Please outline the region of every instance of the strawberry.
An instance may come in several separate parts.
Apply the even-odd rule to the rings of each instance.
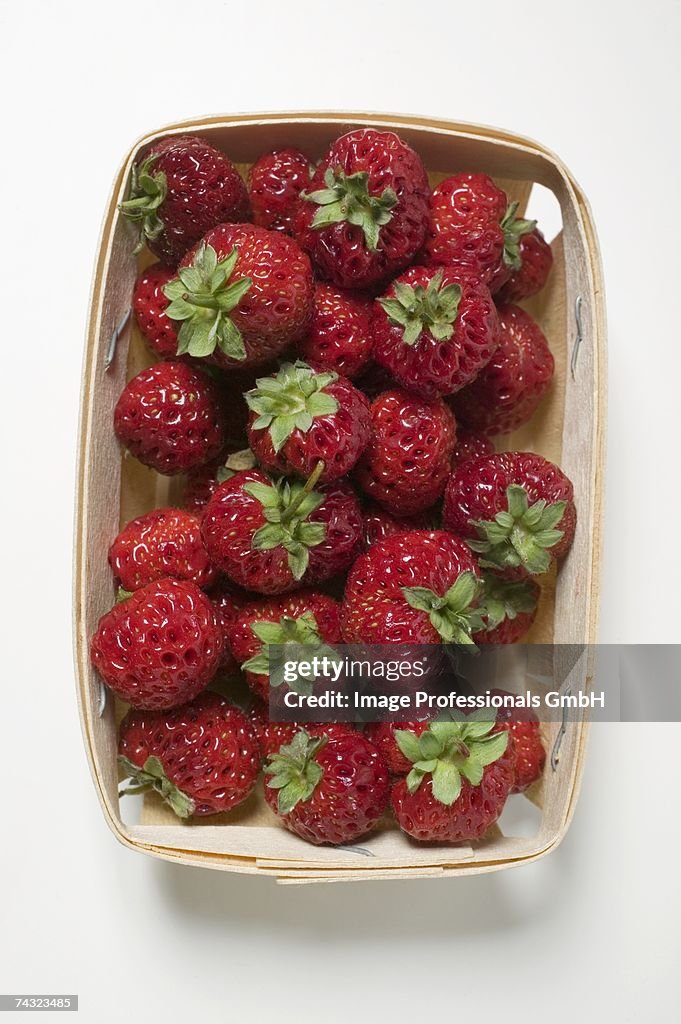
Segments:
[[[348,577],[341,613],[342,632],[346,643],[386,644],[391,643],[432,644],[446,643],[471,644],[471,631],[482,627],[480,612],[475,606],[479,582],[477,565],[468,547],[462,540],[443,531],[417,531],[390,537],[374,545],[356,561]]]
[[[393,516],[377,504],[370,504],[364,509],[362,538],[364,552],[372,545],[393,535],[415,529],[426,529],[425,516],[419,516],[398,518]]]
[[[248,189],[254,224],[272,230],[292,233],[292,222],[298,204],[300,192],[309,186],[314,169],[305,155],[297,149],[285,148],[264,154],[251,166],[248,177]]]
[[[134,252],[139,252],[145,241],[151,251],[166,265],[174,267],[185,253],[210,229],[218,224],[246,220],[248,212],[248,198],[245,184],[231,161],[221,152],[196,136],[172,136],[155,142],[141,161],[133,167],[128,198],[118,206],[120,210],[131,222],[140,225],[140,240]]]
[[[518,203],[509,203],[506,193],[496,185],[488,175],[479,173],[461,173],[445,179],[433,191],[431,199],[431,227],[425,250],[430,262],[465,271],[487,285],[493,293],[521,266],[520,239],[534,229],[536,222],[517,218]]]
[[[520,580],[506,580],[487,572],[483,577],[483,587],[480,602],[483,614],[484,628],[473,635],[473,639],[476,644],[509,644],[518,642],[529,630],[535,620],[540,592],[540,586],[532,579]]]
[[[231,650],[245,673],[247,682],[256,695],[268,702],[270,696],[269,644],[319,645],[323,643],[337,644],[342,642],[340,626],[340,605],[330,597],[314,591],[299,591],[283,598],[270,598],[245,604],[231,624],[227,634]]]
[[[359,294],[341,291],[319,281],[315,286],[314,308],[310,327],[306,335],[297,342],[297,351],[301,357],[325,369],[332,370],[350,379],[354,379],[366,370],[371,360],[372,342],[370,323],[372,306],[370,300]]]
[[[357,731],[350,723],[310,723],[304,724],[293,722],[282,722],[270,721],[267,704],[260,700],[256,700],[249,711],[248,717],[257,736],[260,747],[261,756],[264,761],[273,754],[278,752],[282,746],[290,743],[302,727],[312,736],[324,735],[330,737],[343,736]]]
[[[206,692],[187,704],[169,711],[129,711],[121,723],[119,745],[119,767],[134,783],[123,794],[151,790],[159,793],[179,817],[204,816],[228,811],[244,801],[254,788],[261,767],[257,737],[245,714],[237,707],[218,694]]]
[[[452,470],[472,458],[494,453],[495,449],[492,441],[484,434],[464,428],[457,422],[456,444],[451,462]]]
[[[229,479],[232,474],[225,465],[224,453],[219,457],[204,465],[190,471],[187,475],[182,502],[184,508],[188,511],[195,513],[202,513],[216,489],[225,479]]]
[[[376,747],[383,758],[390,774],[394,776],[407,775],[411,769],[412,764],[401,751],[396,738],[396,732],[408,730],[417,737],[429,728],[429,721],[425,721],[406,722],[376,721],[367,723],[364,730],[364,734]]]
[[[552,561],[561,559],[568,552],[574,537],[576,518],[572,483],[557,466],[539,455],[528,452],[503,452],[470,460],[454,470],[445,490],[443,521],[445,528],[468,540],[469,546],[479,554],[480,565],[511,579],[520,579],[547,571]]]
[[[250,447],[261,464],[268,470],[307,478],[320,460],[324,464],[318,481],[327,483],[346,475],[354,466],[369,440],[370,430],[369,404],[365,396],[346,378],[340,377],[333,371],[320,371],[301,361],[283,364],[276,375],[258,379],[255,387],[245,395],[250,412],[248,435]]]
[[[214,228],[182,259],[175,278],[163,288],[164,293],[171,301],[165,312],[170,319],[181,322],[178,333],[178,353],[212,360],[225,369],[240,369],[265,364],[306,332],[312,314],[314,290],[309,260],[292,238],[248,224],[221,224]]]
[[[102,616],[91,642],[91,661],[105,682],[116,695],[136,708],[146,710],[167,710],[189,701],[205,688],[214,676],[222,656],[223,636],[209,599],[193,582],[165,579],[143,586]]]
[[[170,301],[163,292],[163,288],[175,277],[175,271],[156,263],[142,272],[136,281],[133,293],[133,308],[139,329],[152,352],[161,359],[172,359],[176,356],[178,347],[177,324],[168,318],[166,311]]]
[[[456,425],[451,409],[440,399],[426,400],[397,388],[378,395],[371,404],[371,435],[369,443],[356,468],[355,476],[359,485],[370,498],[378,502],[390,513],[398,517],[411,516],[432,506],[442,494],[449,471],[456,435]]]
[[[248,599],[246,594],[223,577],[211,590],[209,595],[217,620],[221,627],[223,635],[223,654],[220,668],[226,673],[237,672],[238,664],[231,650],[228,637],[230,628],[240,613],[241,609]]]
[[[302,246],[311,256],[321,275],[341,288],[366,288],[397,273],[412,260],[424,242],[428,226],[428,202],[429,188],[426,170],[419,156],[394,133],[367,129],[357,129],[336,140],[321,160],[313,177],[309,191],[302,193],[294,224],[295,233]]]
[[[454,722],[434,722],[419,736],[408,730],[396,732],[397,743],[404,756],[412,765],[408,775],[394,782],[391,793],[391,802],[399,827],[418,841],[455,843],[479,840],[501,814],[515,778],[515,754],[506,729],[492,722],[469,718]]]
[[[428,398],[451,394],[468,384],[490,360],[498,344],[499,330],[497,312],[488,289],[474,280],[462,277],[455,268],[412,267],[391,284],[385,296],[375,301],[372,322],[375,361],[389,371],[401,386]]]
[[[500,336],[499,344],[490,361],[481,371],[474,381],[454,396],[452,402],[457,418],[474,428],[492,434],[509,433],[529,421],[550,387],[554,372],[554,359],[544,335],[532,317],[517,305],[507,305],[499,308]]]
[[[546,757],[546,752],[543,745],[539,720],[532,709],[524,708],[519,711],[506,707],[497,710],[497,721],[507,728],[512,738],[515,757],[515,767],[514,780],[511,792],[516,793],[522,792],[540,777],[544,768]],[[509,696],[508,690],[492,689],[491,694],[502,696]]]
[[[370,831],[382,816],[386,808],[389,792],[388,773],[380,755],[374,746],[361,734],[349,731],[342,735],[314,736],[302,728],[289,743],[270,756],[265,771],[267,778],[264,790],[267,802],[288,829],[307,841],[316,844],[330,843],[335,845],[352,842]]]
[[[114,415],[114,430],[120,441],[139,461],[163,474],[170,475],[186,472],[213,459],[223,448],[225,441],[225,424],[218,389],[204,373],[179,361],[158,363],[142,371],[126,385],[116,405]]]
[[[535,294],[541,290],[546,282],[552,267],[553,257],[551,248],[540,231],[536,228],[521,236],[519,246],[520,267],[513,270],[507,281],[498,291],[495,296],[499,302],[506,303],[518,302]]]
[[[217,574],[209,559],[201,538],[200,517],[176,508],[160,508],[147,513],[129,522],[118,535],[109,549],[109,563],[122,588],[129,592],[166,577],[192,581],[202,588],[208,587],[215,582]]]
[[[354,559],[361,537],[361,513],[354,491],[344,482],[338,482],[315,489],[314,473],[307,484],[283,479],[276,482],[260,470],[240,471],[218,487],[206,508],[202,523],[203,539],[212,561],[235,583],[260,593],[275,594],[322,581],[344,570]]]

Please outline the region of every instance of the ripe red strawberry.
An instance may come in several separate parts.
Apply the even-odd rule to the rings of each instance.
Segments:
[[[237,672],[238,664],[231,650],[228,637],[230,628],[240,613],[241,609],[248,599],[247,595],[241,590],[222,577],[209,594],[216,616],[217,620],[221,627],[223,635],[223,653],[221,665],[222,671],[226,673]]]
[[[208,358],[227,369],[241,369],[266,363],[304,335],[312,315],[314,289],[310,261],[294,240],[281,234],[246,224],[221,224],[209,231],[197,246],[190,250],[181,261],[176,277],[164,287],[164,293],[171,301],[165,312],[170,319],[182,322],[178,332],[178,355],[187,354],[199,358]]]
[[[276,375],[257,379],[255,388],[245,395],[250,412],[248,436],[251,449],[264,467],[275,472],[308,477],[320,461],[324,464],[318,479],[323,483],[330,482],[346,475],[354,466],[369,440],[370,432],[369,404],[366,398],[347,378],[339,377],[335,372],[318,370],[298,360],[295,364],[284,363]]]
[[[448,474],[456,437],[455,419],[449,407],[440,399],[426,400],[398,388],[379,395],[371,404],[371,436],[367,447],[356,468],[355,478],[368,497],[378,502],[389,512],[399,517],[414,515],[432,506],[442,494]]]
[[[366,723],[364,734],[376,747],[383,758],[390,774],[394,776],[407,775],[412,767],[412,762],[407,759],[400,749],[396,737],[396,732],[408,730],[417,737],[429,728],[429,721],[404,722],[380,721]]]
[[[541,456],[530,452],[503,452],[470,460],[457,468],[452,474],[445,490],[443,521],[445,528],[466,539],[473,550],[479,553],[480,565],[511,579],[518,579],[547,571],[552,561],[561,559],[571,547],[575,531],[576,517],[572,483],[558,467]]]
[[[509,203],[506,193],[497,186],[489,176],[479,173],[461,173],[446,179],[434,189],[431,199],[431,227],[425,249],[431,263],[459,268],[471,274],[489,286],[492,292],[498,289],[521,264],[519,248],[521,238],[533,230],[536,222],[516,218],[518,203]]]
[[[276,482],[259,469],[237,473],[217,489],[206,508],[202,523],[203,539],[212,561],[234,582],[248,589],[267,594],[277,594],[309,584],[320,582],[347,568],[354,558],[361,538],[361,512],[355,494],[346,482],[339,482],[315,488],[313,476],[305,486],[300,482],[283,479]]]
[[[121,723],[119,746],[119,766],[134,784],[122,794],[153,790],[161,795],[179,817],[204,816],[228,811],[244,801],[253,790],[260,768],[258,740],[244,712],[218,694],[206,692],[189,703],[170,711],[129,711]]]
[[[139,461],[163,474],[170,475],[186,472],[213,459],[223,449],[225,441],[225,425],[218,389],[205,374],[179,361],[158,363],[142,371],[126,385],[116,405],[114,416],[114,429],[119,440]]]
[[[500,708],[497,712],[497,722],[503,724],[508,730],[512,738],[515,757],[514,781],[511,792],[516,793],[522,792],[540,777],[544,769],[546,754],[542,740],[539,720],[532,709],[525,708],[519,711],[509,708]],[[508,696],[508,691],[495,689],[490,692],[495,695]]]
[[[482,627],[480,612],[475,606],[479,584],[477,565],[467,545],[460,539],[443,531],[414,531],[394,536],[376,544],[358,558],[348,577],[341,614],[342,631],[346,643],[386,644],[393,643],[436,644],[442,643],[471,644],[471,632]]]
[[[409,774],[394,783],[391,794],[391,803],[400,828],[418,841],[458,843],[479,840],[499,817],[513,785],[515,772],[515,754],[506,728],[470,717],[463,721],[449,722],[434,722],[419,736],[408,730],[395,733],[401,751],[412,764]]]
[[[484,434],[469,430],[457,423],[456,444],[451,462],[452,470],[470,459],[494,453],[495,449],[492,441]]]
[[[352,842],[370,831],[382,816],[387,806],[389,790],[388,773],[380,755],[374,746],[361,734],[353,732],[331,736],[312,736],[302,728],[290,743],[271,756],[265,770],[267,780],[264,789],[266,800],[288,829],[307,841],[316,844],[330,843],[335,845]]]
[[[270,721],[267,704],[260,700],[256,700],[249,711],[248,717],[257,736],[263,761],[278,752],[281,747],[291,742],[297,733],[303,728],[312,736],[319,736],[324,735],[330,737],[344,736],[357,730],[349,723],[312,723],[280,722]]]
[[[293,148],[285,148],[264,154],[251,166],[248,177],[248,189],[254,224],[268,229],[291,233],[294,215],[298,204],[300,192],[309,186],[313,169],[309,160],[302,152]]]
[[[483,610],[484,628],[473,635],[473,639],[476,644],[509,644],[518,642],[529,630],[535,620],[540,592],[540,586],[532,579],[511,581],[503,579],[491,573],[486,573],[483,577],[483,589],[480,603]]]
[[[342,642],[340,626],[340,605],[329,596],[313,591],[299,591],[286,597],[262,599],[244,605],[228,630],[228,640],[233,654],[245,673],[248,684],[257,696],[268,702],[270,696],[269,649],[270,644],[338,644]]]
[[[210,561],[202,541],[199,517],[184,510],[173,508],[160,508],[147,513],[129,522],[118,535],[109,549],[109,564],[124,591],[132,592],[147,584],[167,577],[191,581],[204,589],[215,582],[218,573]]]
[[[162,359],[174,359],[178,348],[177,324],[169,319],[165,312],[170,301],[163,292],[163,288],[175,277],[175,271],[156,263],[142,272],[137,279],[133,294],[133,308],[139,328],[152,352]]]
[[[452,404],[458,418],[476,429],[492,434],[509,433],[529,421],[551,386],[554,372],[554,359],[544,335],[532,317],[517,305],[507,305],[499,308],[500,336],[499,344],[490,361],[481,371],[474,381],[453,397]]]
[[[315,286],[314,310],[310,327],[306,335],[297,342],[297,351],[301,357],[319,366],[353,379],[365,371],[371,361],[372,343],[370,323],[372,307],[370,300],[362,295],[338,290],[319,281]]]
[[[499,328],[497,312],[488,289],[474,280],[462,277],[455,268],[412,267],[391,284],[385,296],[375,302],[372,326],[375,362],[387,369],[403,387],[429,398],[453,393],[468,384],[490,360],[499,341]]]
[[[496,294],[497,301],[504,303],[518,302],[539,292],[545,285],[552,267],[553,257],[551,248],[540,231],[535,229],[521,236],[519,246],[520,267],[512,271],[509,278]]]
[[[133,167],[128,198],[118,208],[132,222],[140,225],[140,240],[135,252],[139,251],[145,241],[151,251],[169,266],[174,267],[185,253],[210,229],[218,224],[246,220],[248,213],[248,198],[245,184],[231,161],[221,152],[196,136],[171,136],[154,143],[139,163]]]
[[[232,477],[236,471],[253,468],[258,462],[250,449],[244,447],[236,452],[229,449],[233,446],[228,446],[221,456],[207,464],[196,469],[187,474],[183,497],[183,508],[198,514],[202,514],[211,498],[220,484]],[[248,442],[244,437],[243,445]]]
[[[139,709],[158,710],[173,708],[190,700],[206,687],[215,674],[222,655],[223,638],[210,599],[192,582],[164,579],[142,587],[103,616],[91,641],[91,659],[95,668],[118,697]]]
[[[419,156],[394,133],[360,128],[337,139],[319,163],[308,192],[303,193],[294,224],[295,233],[304,249],[310,254],[321,275],[341,288],[366,288],[397,273],[413,259],[425,240],[428,224],[428,202],[429,188],[426,170]]]
[[[420,515],[411,517],[398,518],[390,514],[377,504],[371,504],[364,509],[362,538],[364,551],[376,543],[396,534],[415,529],[422,529],[426,528],[425,516]]]

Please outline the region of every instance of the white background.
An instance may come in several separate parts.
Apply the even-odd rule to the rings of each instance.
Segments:
[[[567,1022],[579,1018],[624,1022],[673,1015],[679,956],[679,726],[595,726],[581,798],[571,831],[559,851],[531,868],[468,879],[283,888],[262,880],[163,865],[126,851],[108,834],[89,779],[76,714],[71,657],[70,593],[72,508],[80,366],[88,292],[100,222],[113,173],[130,142],[145,130],[192,114],[303,108],[416,112],[504,126],[542,141],[563,156],[589,195],[603,247],[610,341],[607,521],[600,638],[606,642],[679,640],[679,379],[678,289],[681,245],[678,163],[680,5],[671,0],[453,3],[287,2],[35,2],[2,0],[0,34],[3,111],[0,209],[3,301],[0,333],[5,494],[2,506],[2,791],[0,992],[79,992],[83,1019],[103,1024],[115,1021],[301,1021],[455,1019]]]

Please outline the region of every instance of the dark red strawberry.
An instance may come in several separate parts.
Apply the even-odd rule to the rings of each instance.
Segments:
[[[219,581],[211,590],[209,595],[218,621],[221,626],[223,634],[223,655],[221,665],[223,672],[228,673],[237,672],[238,664],[231,650],[228,637],[230,628],[240,613],[241,608],[249,600],[249,595],[222,577]]]
[[[443,521],[445,528],[468,540],[470,547],[479,554],[480,565],[512,579],[520,579],[547,571],[552,561],[561,559],[572,545],[576,524],[576,515],[572,483],[557,466],[539,455],[529,452],[503,452],[470,460],[457,468],[452,474],[445,490]]]
[[[238,471],[255,467],[257,463],[255,456],[251,450],[245,447],[238,451],[224,451],[219,458],[190,472],[187,476],[183,497],[183,508],[198,514],[202,514],[211,498],[220,484],[229,479]],[[244,445],[248,442],[244,439]]]
[[[509,433],[529,421],[551,386],[554,372],[554,359],[544,335],[532,317],[517,305],[507,305],[499,308],[500,336],[499,344],[490,361],[481,371],[474,381],[453,397],[452,404],[458,418],[473,428],[492,434]]]
[[[169,711],[129,711],[120,725],[119,766],[133,784],[121,793],[136,793],[151,790],[159,793],[179,817],[204,816],[228,811],[244,801],[253,790],[260,768],[259,746],[254,730],[243,712],[217,693],[204,693],[190,703]]]
[[[489,176],[479,173],[461,173],[446,179],[433,190],[431,201],[431,225],[426,247],[427,254],[431,263],[460,268],[488,285],[492,293],[503,285],[513,271],[521,267],[520,240],[535,228],[535,222],[516,217],[518,203],[509,203],[506,193],[497,186]]]
[[[298,360],[295,364],[283,363],[277,375],[258,379],[255,387],[245,395],[250,412],[248,435],[250,447],[262,465],[272,471],[307,478],[321,460],[324,465],[318,480],[325,484],[346,475],[354,466],[370,438],[370,416],[368,399],[346,378],[340,377],[334,372],[318,370]]]
[[[517,580],[506,580],[487,572],[483,577],[482,595],[480,600],[485,628],[473,634],[473,639],[476,644],[509,644],[518,642],[530,629],[536,616],[538,601],[541,593],[539,585],[533,579]]]
[[[471,633],[482,626],[480,612],[475,606],[480,585],[476,562],[466,544],[458,538],[443,531],[413,531],[394,536],[376,544],[358,558],[348,577],[341,614],[342,631],[346,643],[386,644],[391,643],[416,644],[471,643]]]
[[[139,461],[163,474],[170,475],[186,472],[215,458],[223,449],[225,442],[225,424],[218,389],[205,374],[179,361],[158,363],[142,371],[126,385],[117,403],[114,414],[114,429],[119,440]]]
[[[316,844],[339,844],[352,842],[369,832],[383,815],[387,805],[389,790],[388,774],[384,762],[375,747],[361,734],[353,732],[331,736],[312,736],[302,728],[290,743],[271,756],[265,769],[266,781],[264,789],[266,800],[288,829],[307,841]]]
[[[363,520],[363,550],[365,551],[374,544],[396,534],[415,529],[422,529],[426,528],[425,516],[420,515],[400,518],[393,516],[377,504],[370,504],[364,509]]]
[[[165,579],[144,586],[116,605],[102,617],[91,642],[91,657],[93,664],[106,683],[118,697],[140,710],[165,710],[186,703],[206,687],[215,674],[222,656],[223,637],[210,600],[193,582]]]
[[[248,177],[248,188],[254,224],[268,229],[291,233],[294,215],[298,204],[300,192],[309,186],[313,169],[308,158],[301,151],[291,148],[285,148],[264,154],[251,166]]]
[[[485,455],[492,454],[495,450],[493,442],[484,434],[469,430],[457,423],[456,444],[451,462],[452,470],[470,459]]]
[[[357,731],[350,723],[310,723],[280,722],[270,721],[267,704],[260,700],[256,700],[250,710],[248,716],[257,736],[263,761],[278,752],[281,747],[291,742],[298,731],[303,728],[312,736],[321,736],[336,737]]]
[[[175,271],[156,263],[142,272],[137,279],[133,294],[133,308],[139,328],[152,352],[162,359],[173,359],[177,354],[178,345],[177,324],[169,319],[165,313],[170,301],[163,292],[163,288],[175,277]]]
[[[429,398],[453,393],[468,384],[490,360],[498,344],[499,328],[497,312],[487,287],[472,280],[461,277],[455,268],[413,267],[392,283],[384,297],[375,302],[372,323],[375,361],[389,371],[403,387]]]
[[[204,589],[215,582],[218,573],[210,561],[202,541],[199,517],[184,510],[173,508],[160,508],[147,513],[129,522],[118,535],[109,549],[109,564],[124,591],[132,592],[147,584],[167,577],[191,581]]]
[[[265,364],[305,334],[312,315],[314,288],[310,261],[294,240],[281,234],[246,224],[221,224],[209,231],[197,246],[185,255],[178,268],[177,276],[165,286],[164,293],[171,301],[165,312],[170,319],[181,322],[178,332],[178,354],[210,359],[226,369],[242,369]]]
[[[539,292],[545,284],[552,268],[553,256],[551,248],[540,231],[535,229],[521,236],[519,246],[520,267],[512,271],[510,277],[496,294],[497,300],[503,303],[518,302]]]
[[[296,348],[301,357],[323,368],[334,371],[353,380],[366,370],[371,360],[372,342],[370,323],[372,307],[370,300],[358,294],[336,289],[319,281],[315,287],[314,309],[311,324],[307,333],[297,344]]]
[[[401,752],[413,764],[407,776],[394,783],[391,794],[391,803],[400,828],[418,841],[455,843],[479,840],[501,814],[515,778],[515,753],[506,729],[490,721],[473,720],[469,717],[461,722],[434,722],[419,736],[408,730],[395,733]]]
[[[426,400],[398,388],[379,395],[371,404],[371,435],[369,443],[356,468],[355,478],[368,497],[378,502],[389,512],[399,517],[411,516],[432,506],[442,494],[449,472],[456,436],[455,420],[449,407],[440,399]]]
[[[196,136],[171,136],[153,144],[142,159],[133,168],[128,198],[118,207],[128,219],[141,227],[137,253],[145,241],[151,251],[167,265],[174,267],[185,253],[209,230],[219,223],[244,221],[248,214],[248,198],[245,184],[231,161],[221,152]]]
[[[378,721],[366,723],[364,734],[376,747],[383,758],[390,774],[394,776],[406,775],[411,771],[412,762],[407,759],[400,749],[395,736],[396,732],[408,730],[417,737],[427,730],[431,724],[427,721],[405,722]]]
[[[205,511],[202,524],[204,542],[212,560],[232,581],[248,589],[267,594],[277,594],[309,584],[320,582],[347,568],[353,560],[361,540],[361,512],[355,494],[344,481],[315,488],[313,476],[305,486],[300,482],[283,479],[276,482],[259,469],[237,473],[217,489]]]
[[[311,256],[321,275],[342,288],[366,288],[397,273],[412,260],[424,242],[428,226],[428,204],[429,188],[426,170],[419,156],[394,133],[367,129],[357,129],[336,140],[319,163],[309,190],[301,195],[304,200],[298,206],[294,228],[301,245]]]
[[[342,642],[340,626],[340,605],[330,597],[314,591],[299,591],[286,597],[265,599],[245,604],[231,625],[227,634],[231,650],[245,673],[247,682],[256,695],[268,702],[270,696],[269,646],[286,644],[305,645],[338,644]]]
[[[516,793],[522,792],[530,785],[539,779],[544,769],[546,754],[543,744],[539,720],[534,712],[527,707],[518,711],[509,707],[502,707],[497,712],[497,721],[507,728],[512,738],[515,756],[515,770],[514,781],[511,792]],[[492,689],[491,694],[501,696],[510,696],[509,692],[499,689]]]

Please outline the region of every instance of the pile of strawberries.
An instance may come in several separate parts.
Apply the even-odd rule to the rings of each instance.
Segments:
[[[250,169],[248,186],[228,158],[198,137],[172,136],[154,144],[134,170],[129,194],[121,209],[157,260],[137,280],[132,303],[139,327],[157,361],[126,384],[115,409],[114,429],[127,454],[162,474],[185,476],[184,508],[157,508],[127,524],[110,547],[109,562],[120,589],[118,603],[102,617],[91,644],[91,660],[110,689],[130,706],[120,730],[120,762],[134,792],[154,788],[182,818],[228,811],[251,795],[263,767],[265,800],[288,828],[312,843],[349,843],[371,830],[391,805],[399,827],[416,840],[454,843],[479,839],[498,817],[510,792],[519,792],[539,778],[545,760],[537,719],[516,714],[356,726],[270,722],[269,644],[478,644],[515,642],[530,628],[536,612],[541,577],[571,546],[576,520],[572,483],[558,467],[532,452],[496,452],[491,438],[527,423],[551,385],[555,362],[540,328],[516,302],[539,291],[551,270],[552,252],[533,222],[521,219],[503,191],[485,173],[457,173],[431,190],[420,155],[392,133],[364,128],[337,138],[316,166],[293,148],[265,154]],[[224,681],[242,673],[253,696],[246,710],[224,696]]]

